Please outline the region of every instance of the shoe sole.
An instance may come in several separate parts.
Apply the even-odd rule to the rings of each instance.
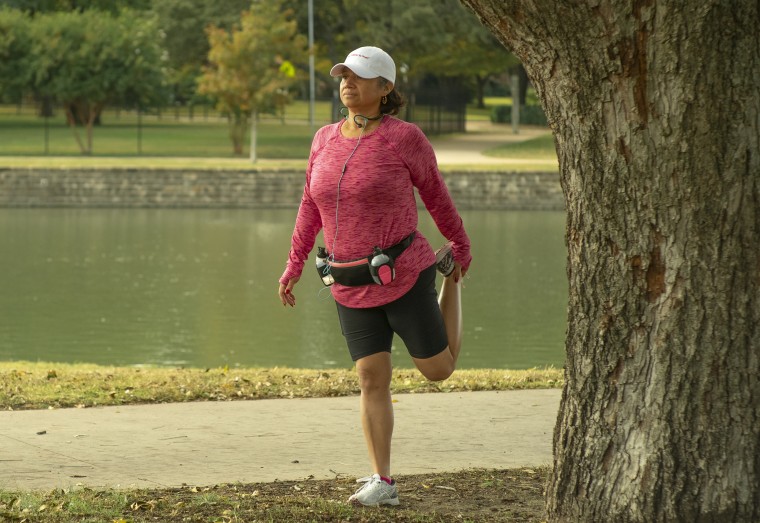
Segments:
[[[444,259],[449,256],[452,250],[450,242],[448,243],[435,252],[436,259],[435,263],[437,272],[443,275],[445,278],[451,275],[454,271],[455,267],[453,259],[452,258],[451,269],[447,274],[440,270],[439,263]]]
[[[386,500],[380,501],[374,504],[365,504],[357,499],[348,500],[353,505],[359,507],[378,507],[386,505],[391,506],[397,506],[401,503],[398,498],[391,498]]]

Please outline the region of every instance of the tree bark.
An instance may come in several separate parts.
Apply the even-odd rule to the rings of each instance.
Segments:
[[[253,111],[251,116],[250,139],[249,158],[252,164],[257,162],[257,131],[258,115],[257,111]]]
[[[566,201],[569,293],[565,386],[554,437],[554,468],[546,496],[549,521],[679,521],[760,522],[760,29],[760,2],[735,0],[634,1],[462,0],[522,61],[541,100],[554,133]]]
[[[248,126],[248,118],[242,114],[233,114],[228,116],[229,132],[233,147],[233,154],[240,156],[243,154],[243,144]]]
[[[70,104],[64,104],[64,108],[68,125],[71,130],[78,145],[82,154],[87,154],[87,151],[77,129],[77,125],[76,117],[72,108],[73,106]]]

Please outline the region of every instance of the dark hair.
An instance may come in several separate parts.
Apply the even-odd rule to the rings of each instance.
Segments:
[[[399,113],[399,109],[405,105],[405,99],[394,86],[387,96],[387,102],[383,104],[381,99],[380,112],[382,114],[396,115]],[[380,77],[381,86],[384,86],[390,82],[387,79]]]

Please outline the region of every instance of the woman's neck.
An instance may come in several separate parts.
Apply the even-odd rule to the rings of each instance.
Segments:
[[[352,126],[359,129],[362,127],[369,127],[377,123],[382,119],[382,115],[378,109],[370,111],[359,111],[355,112],[350,110],[347,119]]]
[[[350,110],[342,127],[343,134],[348,137],[357,137],[362,134],[365,135],[379,127],[384,116],[379,113],[370,116],[364,113],[355,113]]]

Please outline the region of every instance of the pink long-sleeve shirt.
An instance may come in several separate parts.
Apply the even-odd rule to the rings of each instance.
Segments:
[[[306,171],[306,180],[292,238],[290,251],[285,271],[279,281],[284,284],[301,273],[321,228],[328,249],[337,261],[346,261],[368,256],[375,246],[386,248],[398,243],[418,227],[418,215],[414,191],[415,187],[442,235],[453,242],[454,259],[466,269],[471,262],[470,243],[462,222],[438,169],[434,151],[422,131],[415,125],[386,115],[378,128],[359,139],[343,137],[340,122],[323,127],[315,134]],[[395,261],[396,278],[388,285],[345,286],[335,283],[331,288],[334,298],[346,307],[360,308],[379,306],[400,298],[414,285],[420,271],[435,263],[434,251],[425,237],[417,230],[414,242]],[[344,163],[346,167],[341,180]]]

